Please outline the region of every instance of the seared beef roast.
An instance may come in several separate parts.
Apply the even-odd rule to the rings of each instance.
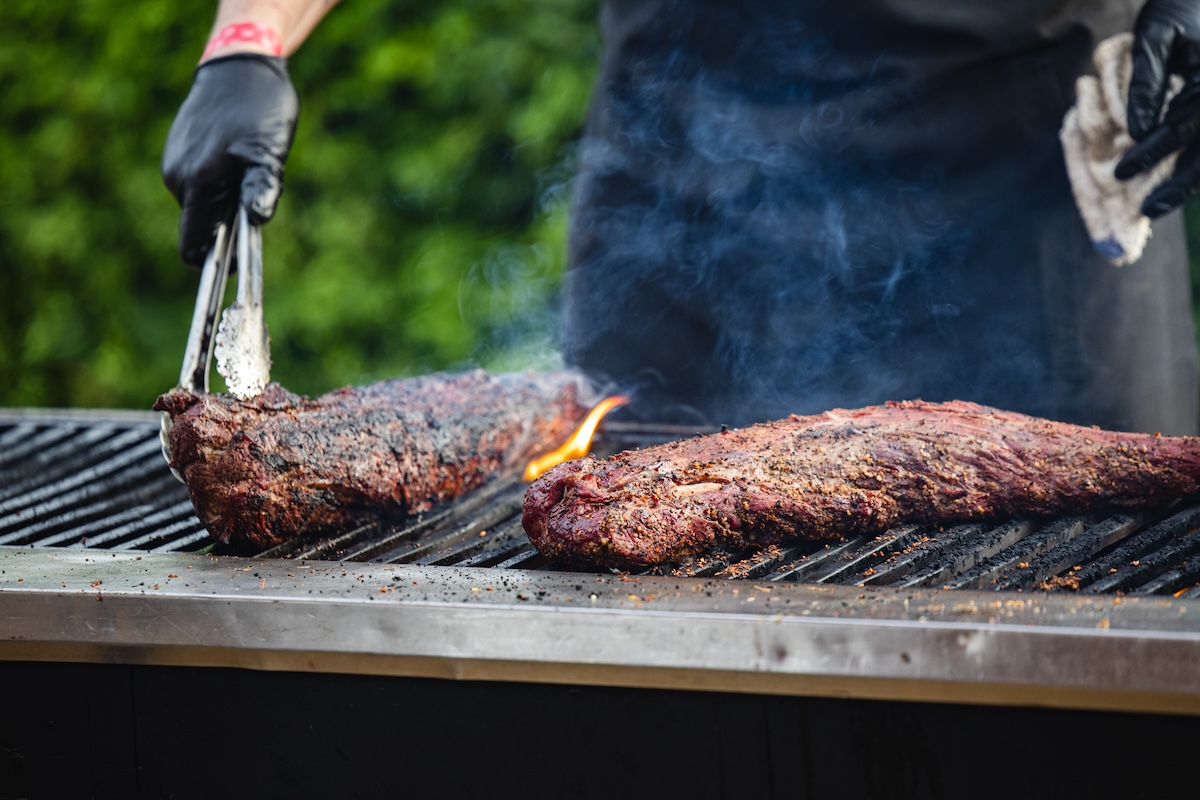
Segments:
[[[675,562],[717,546],[744,548],[800,538],[825,539],[880,532],[901,523],[954,523],[1000,516],[1034,516],[1153,506],[1200,491],[1200,439],[1111,432],[1050,421],[963,402],[929,403],[914,401],[788,419],[618,454],[605,462],[587,458],[559,465],[529,487],[524,506],[524,527],[535,545],[548,556],[623,568]]]
[[[160,397],[153,408],[169,413],[172,423],[169,437],[173,467],[183,475],[199,517],[214,538],[249,549],[263,549],[307,532],[333,533],[373,519],[405,516],[458,496],[505,472],[520,470],[529,459],[561,444],[586,413],[587,390],[580,376],[569,373],[491,375],[476,371],[387,381],[360,388],[347,388],[310,400],[272,384],[258,397],[244,402],[229,395],[197,394],[178,389]]]

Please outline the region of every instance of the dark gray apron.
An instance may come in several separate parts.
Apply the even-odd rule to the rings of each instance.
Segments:
[[[1130,27],[1135,4],[973,0],[855,0],[745,3],[668,0],[611,0],[600,15],[606,51],[580,155],[572,215],[564,340],[566,360],[621,389],[636,391],[641,417],[734,424],[897,399],[965,399],[1051,418],[1123,429],[1187,433],[1197,426],[1197,360],[1180,214],[1163,220],[1141,262],[1118,270],[1093,251],[1070,195],[1057,132],[1097,40]]]

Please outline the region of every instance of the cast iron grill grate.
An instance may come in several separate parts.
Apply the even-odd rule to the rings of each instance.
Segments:
[[[0,545],[118,549],[154,551],[194,551],[209,545],[209,538],[194,513],[187,493],[166,468],[158,442],[157,423],[151,415],[115,415],[111,418],[67,415],[55,417],[32,414],[0,418]]]
[[[1071,517],[1039,522],[1020,520],[949,527],[904,526],[877,537],[862,537],[834,544],[802,543],[745,553],[718,553],[670,571],[677,576],[856,585],[991,590],[1048,590],[1200,597],[1200,504],[1179,503],[1152,513]],[[0,413],[0,546],[223,553],[213,545],[193,512],[186,489],[172,477],[160,454],[158,414],[102,412]],[[529,543],[520,525],[524,483],[504,478],[456,502],[398,524],[372,524],[327,537],[303,537],[257,555],[264,557],[510,569],[580,571],[580,567],[543,558]],[[608,424],[599,450],[616,450],[694,434],[694,430]]]

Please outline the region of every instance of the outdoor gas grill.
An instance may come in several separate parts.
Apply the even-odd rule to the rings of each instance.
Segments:
[[[1105,725],[1136,736],[1143,765],[1187,756],[1200,698],[1200,507],[1184,501],[1148,512],[931,528],[908,527],[832,545],[805,543],[744,553],[721,553],[672,570],[619,573],[548,561],[531,547],[520,526],[523,484],[505,478],[440,509],[397,524],[372,524],[324,538],[303,538],[257,554],[231,554],[212,544],[159,452],[159,415],[141,412],[16,410],[0,413],[0,671],[15,690],[0,735],[0,798],[26,795],[4,788],[56,776],[67,729],[110,732],[77,748],[89,754],[120,750],[117,766],[99,757],[88,785],[97,797],[170,784],[168,766],[211,739],[230,743],[247,724],[263,726],[243,747],[269,749],[230,770],[255,777],[283,762],[305,771],[318,758],[316,741],[343,749],[350,736],[364,756],[388,751],[374,736],[410,736],[377,714],[383,707],[442,737],[465,736],[455,717],[487,726],[537,716],[560,761],[528,768],[568,781],[591,772],[579,735],[603,751],[630,734],[683,769],[708,764],[709,775],[662,773],[623,760],[613,774],[637,774],[640,788],[688,788],[699,797],[781,793],[788,774],[779,747],[804,749],[807,786],[852,785],[825,777],[821,767],[866,759],[883,771],[855,773],[878,796],[951,796],[966,737],[999,735],[1046,740],[1070,753]],[[883,736],[895,726],[949,726],[922,756],[894,739],[873,755],[824,743],[827,732],[861,738],[865,726]],[[609,422],[595,447],[613,450],[689,435],[695,431]],[[515,751],[534,757],[524,730],[486,738],[487,761]],[[699,733],[715,713],[751,724],[753,731]],[[1066,782],[1071,757],[1029,769]],[[756,773],[714,764],[731,756],[762,768]],[[102,687],[115,685],[137,708],[128,711]],[[369,734],[351,726],[348,709],[370,721]],[[296,786],[322,785],[313,768]],[[134,742],[135,761],[114,741]],[[1068,747],[1059,738],[1072,732],[1083,738]],[[498,704],[480,717],[485,695]],[[1132,789],[1154,789],[1145,776]],[[566,793],[588,796],[588,783]],[[1110,776],[1096,787],[1122,785]]]

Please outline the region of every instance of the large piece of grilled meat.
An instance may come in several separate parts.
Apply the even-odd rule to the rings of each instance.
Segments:
[[[933,403],[913,401],[788,419],[618,454],[605,462],[587,458],[557,466],[529,487],[524,506],[524,526],[534,544],[545,555],[622,568],[675,562],[716,547],[743,548],[802,538],[825,539],[881,532],[902,523],[954,523],[1000,516],[1042,516],[1120,508],[1152,507],[1200,491],[1200,439],[1111,432],[1050,421],[963,402]]]
[[[307,532],[332,533],[379,518],[398,518],[456,497],[504,473],[520,470],[529,459],[560,445],[587,412],[588,391],[580,376],[566,372],[492,375],[475,371],[391,380],[359,388],[347,388],[308,400],[271,383],[262,395],[245,402],[225,394],[198,394],[178,389],[160,397],[153,408],[169,413],[172,422],[169,438],[173,467],[182,475],[201,521],[214,538],[246,550],[261,550]]]

